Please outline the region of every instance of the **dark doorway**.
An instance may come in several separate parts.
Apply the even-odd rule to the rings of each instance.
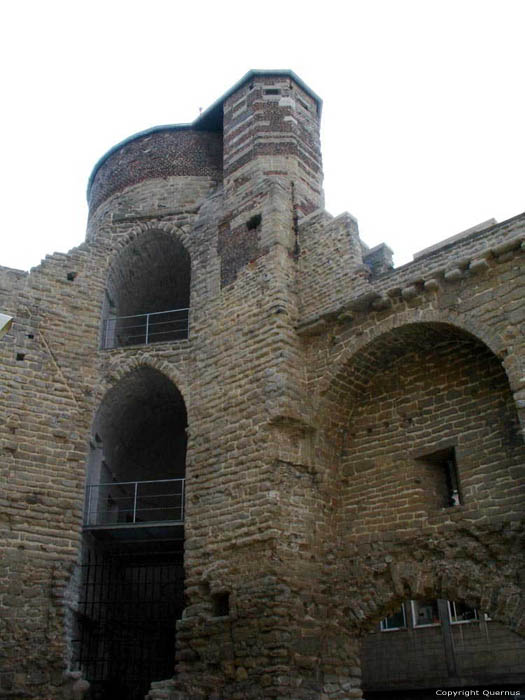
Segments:
[[[159,555],[128,555],[87,551],[82,569],[83,577],[82,598],[79,602],[78,637],[75,641],[78,665],[90,682],[92,700],[143,700],[152,682],[173,677],[175,660],[175,625],[183,611],[183,576],[182,553],[172,552]]]
[[[76,666],[90,683],[92,700],[143,700],[152,682],[173,677],[175,670],[175,642],[176,620],[181,618],[183,608],[184,492],[187,418],[184,400],[179,390],[164,374],[150,367],[142,366],[132,371],[107,393],[95,417],[89,458],[82,555],[74,648]]]

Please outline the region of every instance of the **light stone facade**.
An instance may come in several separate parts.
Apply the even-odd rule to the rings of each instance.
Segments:
[[[323,209],[319,98],[290,71],[251,71],[193,124],[153,129],[118,145],[97,164],[89,185],[90,214],[85,242],[66,254],[52,254],[29,273],[0,267],[0,310],[16,317],[14,328],[0,341],[2,488],[0,519],[0,615],[2,655],[0,698],[52,700],[72,697],[79,621],[86,553],[105,546],[100,532],[83,533],[86,482],[97,440],[104,442],[106,460],[122,483],[133,455],[155,453],[154,461],[133,457],[143,480],[185,476],[184,557],[184,611],[176,626],[176,676],[153,682],[149,700],[242,700],[247,699],[342,700],[362,697],[359,639],[404,600],[430,597],[464,601],[519,633],[525,630],[523,595],[523,499],[525,404],[524,287],[525,215],[469,233],[434,249],[398,269],[392,269],[387,247],[367,251],[352,215],[331,216]],[[102,317],[190,307],[188,336],[162,342],[103,348]],[[444,452],[455,454],[461,501],[447,508],[437,497],[444,475],[424,458]],[[177,471],[161,465],[176,452]]]

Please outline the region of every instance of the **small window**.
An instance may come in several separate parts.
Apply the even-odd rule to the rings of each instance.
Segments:
[[[438,607],[438,602],[435,600],[424,600],[412,601],[412,616],[413,614],[414,627],[422,627],[426,626],[439,625],[440,621]]]
[[[395,613],[389,616],[384,618],[380,623],[380,630],[384,632],[402,629],[407,628],[405,610],[403,604]]]
[[[279,90],[281,89],[275,89],[271,88],[273,89],[265,89],[264,91],[264,95],[279,95],[281,91]]]
[[[451,447],[417,457],[418,460],[426,465],[427,469],[427,477],[425,481],[428,492],[427,499],[429,503],[434,503],[439,507],[453,507],[461,505],[462,501],[460,491],[458,474],[455,451],[455,447]]]
[[[451,624],[457,624],[475,622],[479,620],[478,612],[477,609],[473,608],[462,602],[448,601],[449,616]]]
[[[246,222],[246,226],[248,230],[255,230],[260,227],[262,221],[262,217],[261,214],[257,214],[253,216]]]

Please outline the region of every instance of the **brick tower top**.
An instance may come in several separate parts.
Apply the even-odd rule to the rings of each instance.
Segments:
[[[87,194],[91,214],[106,199],[129,186],[148,179],[172,176],[207,176],[224,183],[227,193],[233,194],[255,176],[285,178],[294,182],[298,211],[305,215],[322,204],[322,174],[319,129],[322,101],[299,77],[289,70],[251,70],[192,123],[158,126],[136,134],[117,144],[97,162],[89,179]]]

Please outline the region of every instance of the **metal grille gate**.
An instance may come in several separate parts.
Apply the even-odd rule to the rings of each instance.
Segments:
[[[183,607],[183,570],[180,558],[175,555],[158,560],[114,556],[87,551],[83,567],[83,581],[78,618],[78,635],[74,642],[77,664],[91,684],[91,699],[96,700],[143,700],[152,681],[173,677],[174,672],[175,622],[181,615]]]

